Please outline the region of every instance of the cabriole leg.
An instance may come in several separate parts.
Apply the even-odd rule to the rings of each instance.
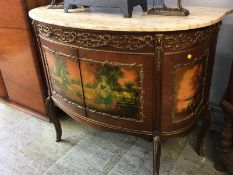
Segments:
[[[208,108],[207,107],[204,113],[204,116],[202,118],[202,125],[199,132],[197,139],[196,145],[196,149],[197,153],[201,156],[204,156],[203,145],[204,139],[209,128],[212,120],[212,113],[210,109]]]
[[[153,175],[159,175],[160,164],[161,150],[161,144],[160,137],[159,135],[155,135],[153,139]]]
[[[47,98],[46,101],[46,111],[50,119],[54,124],[56,132],[56,140],[57,142],[61,141],[62,131],[61,125],[59,120],[55,113],[54,108],[54,103],[51,97],[51,96]]]

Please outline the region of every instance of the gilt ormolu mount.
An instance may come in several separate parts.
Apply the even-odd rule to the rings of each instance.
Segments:
[[[174,16],[187,16],[189,15],[189,11],[188,10],[183,8],[182,6],[182,2],[181,1],[183,0],[177,0],[177,8],[170,8],[165,5],[165,0],[161,0],[161,7],[157,7],[155,0],[153,0],[153,8],[148,11],[148,14],[157,15]]]

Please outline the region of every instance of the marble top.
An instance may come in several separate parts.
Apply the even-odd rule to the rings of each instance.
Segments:
[[[37,21],[60,26],[83,29],[99,30],[112,31],[137,31],[145,32],[166,31],[170,31],[185,30],[199,28],[208,26],[216,23],[222,20],[225,15],[233,13],[233,9],[214,8],[200,7],[185,7],[190,11],[190,15],[185,17],[168,16],[150,15],[143,13],[139,7],[134,8],[133,14],[133,18],[124,18],[120,10],[116,8],[97,8],[81,9],[83,8],[75,9],[70,9],[68,13],[64,13],[63,9],[48,9],[45,7],[40,7],[34,9],[29,12],[29,16],[33,19]]]

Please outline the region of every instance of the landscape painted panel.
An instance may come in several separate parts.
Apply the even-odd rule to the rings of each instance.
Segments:
[[[79,105],[84,106],[83,97],[83,93],[80,74],[79,63],[72,58],[65,56],[61,54],[53,53],[49,50],[45,50],[50,77],[51,77],[52,89],[59,95],[70,101]]]
[[[142,105],[141,101],[143,97],[141,91],[142,93],[142,84],[143,78],[142,65],[133,65],[115,64],[83,60],[80,62],[82,78],[83,82],[84,94],[87,110],[93,111],[102,115],[119,118],[129,119],[136,120],[141,120],[143,116],[142,113]]]
[[[202,61],[204,60],[199,60],[192,64],[188,64],[184,66],[179,66],[175,69],[174,74],[173,105],[173,113],[172,111],[173,116],[172,116],[174,121],[178,121],[186,119],[190,115],[194,112],[202,102],[203,94],[203,89],[205,78],[205,62]]]

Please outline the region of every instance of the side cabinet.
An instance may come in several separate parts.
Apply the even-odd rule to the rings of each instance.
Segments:
[[[1,1],[0,12],[0,101],[8,104],[24,111],[33,115],[41,118],[45,120],[49,120],[46,114],[45,107],[45,101],[47,89],[46,90],[45,82],[43,82],[41,67],[39,63],[41,58],[37,54],[37,48],[36,41],[32,33],[31,21],[28,16],[28,11],[33,8],[49,4],[51,0],[8,0],[6,1]]]

